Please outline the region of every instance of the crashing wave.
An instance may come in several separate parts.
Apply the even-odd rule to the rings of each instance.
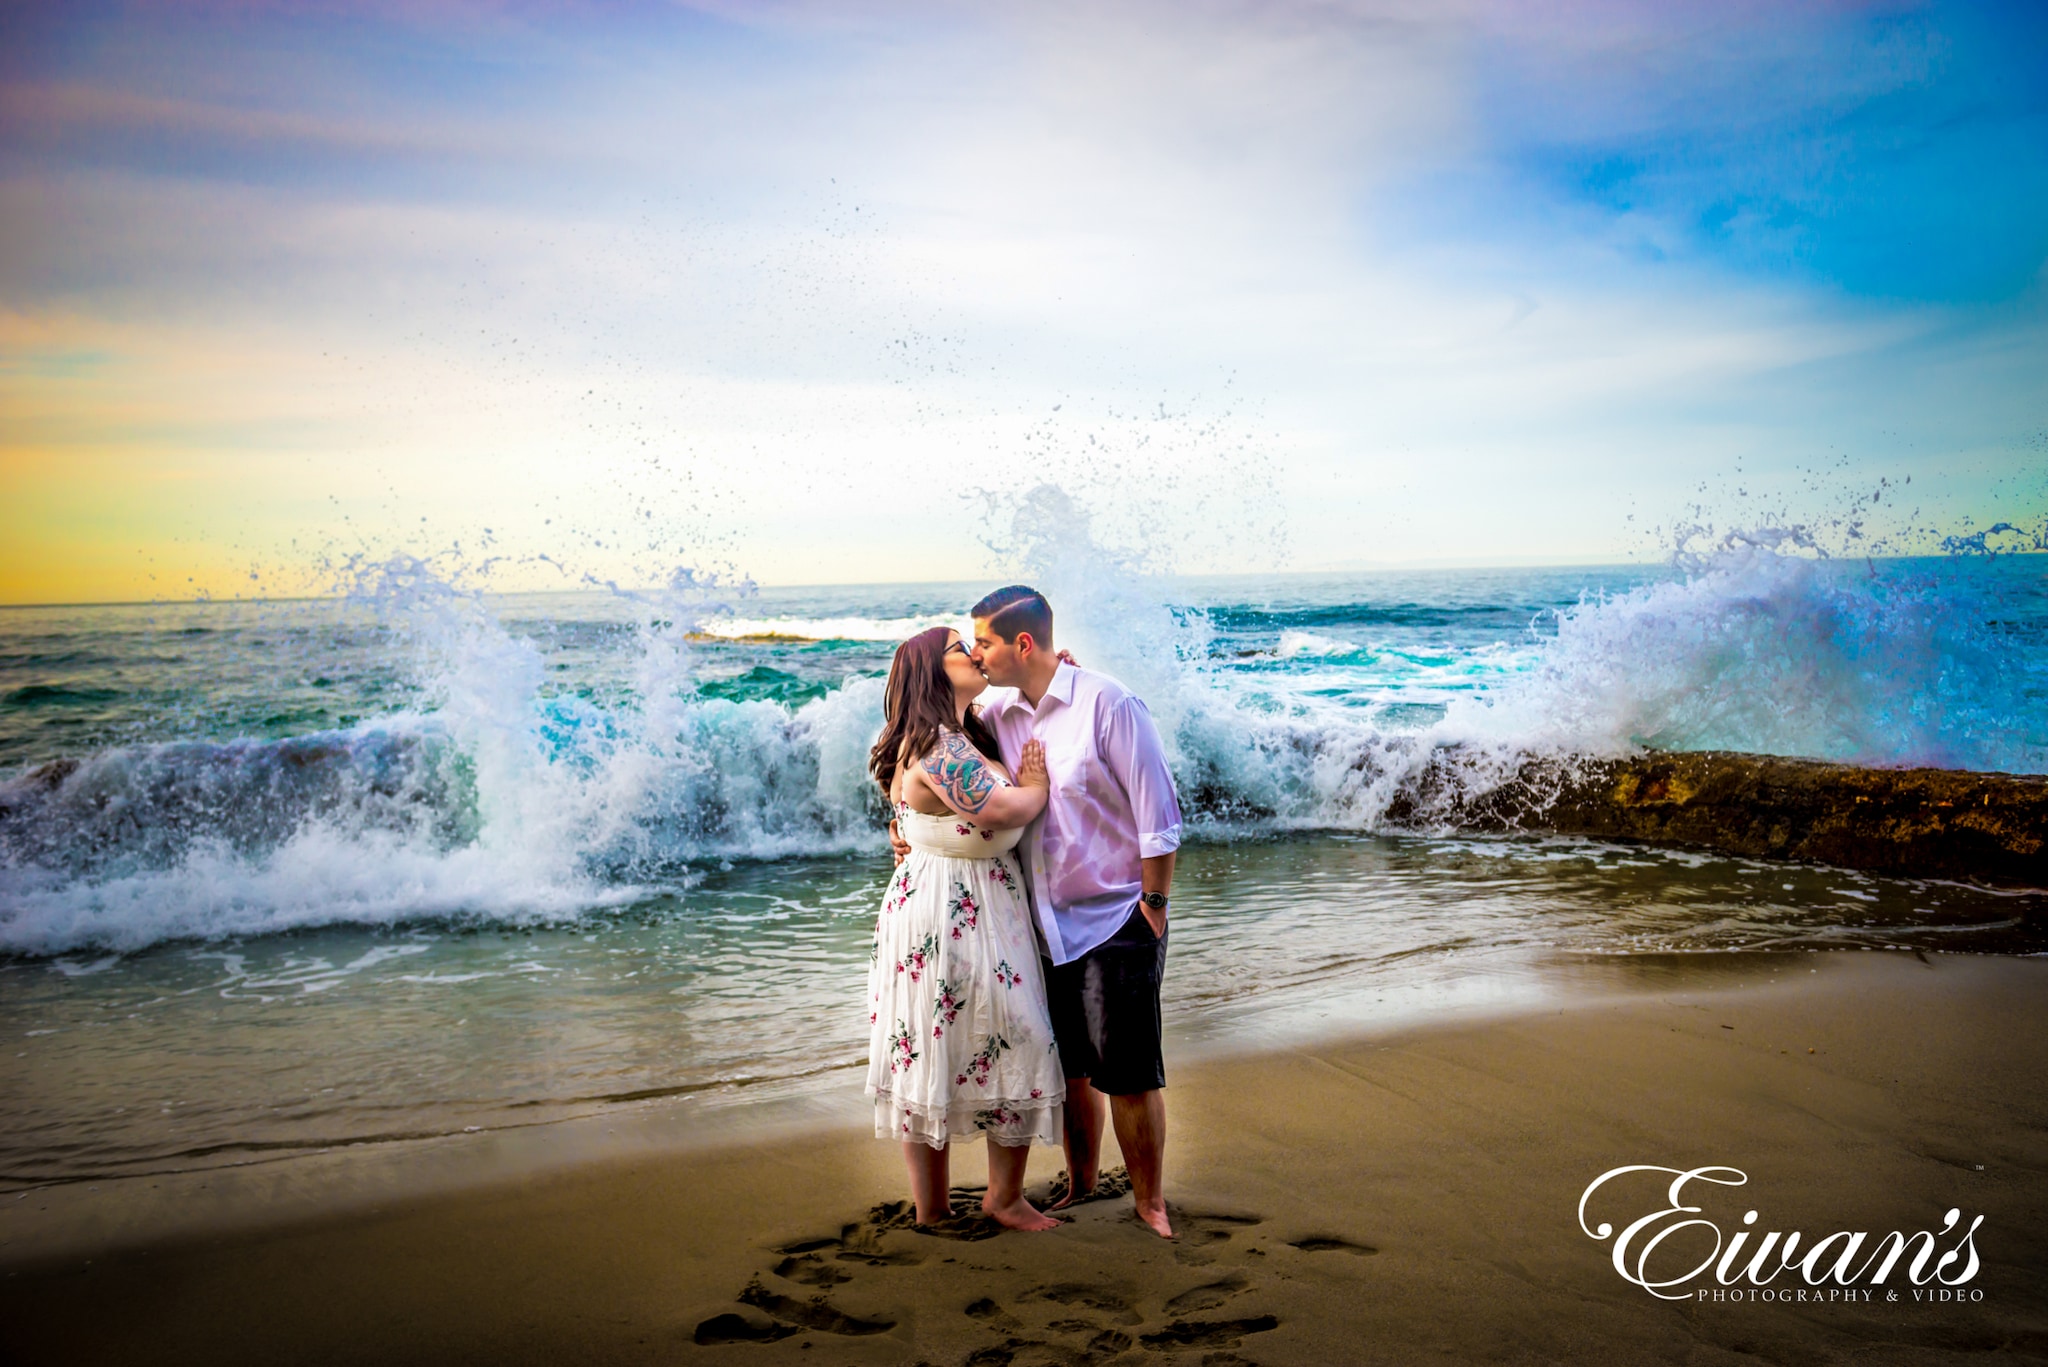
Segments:
[[[418,655],[422,705],[349,728],[284,739],[122,746],[0,783],[0,952],[55,954],[91,945],[127,950],[168,939],[250,935],[330,922],[389,924],[427,917],[498,924],[567,917],[684,886],[705,862],[879,850],[881,812],[863,766],[880,718],[880,681],[859,676],[801,702],[725,697],[699,677],[692,642],[707,614],[662,601],[619,638],[635,652],[624,695],[606,699],[550,691],[540,648],[412,564],[381,579],[370,601]],[[1170,585],[1095,543],[1083,511],[1042,489],[1019,505],[1005,554],[1059,605],[1062,644],[1138,689],[1162,725],[1196,839],[1270,830],[1444,828],[1538,759],[1559,776],[1579,762],[1652,751],[1729,750],[1873,764],[2048,771],[2039,670],[1989,623],[1997,614],[1952,572],[1816,560],[1780,537],[1739,537],[1680,563],[1678,577],[1584,599],[1520,645],[1516,666],[1432,709],[1356,706],[1300,692],[1276,696],[1217,656],[1212,615],[1173,603]],[[1350,646],[1304,631],[1277,647],[1315,663]]]

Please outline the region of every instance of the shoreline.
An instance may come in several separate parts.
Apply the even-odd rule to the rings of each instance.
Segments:
[[[268,1156],[176,1169],[76,1176],[0,1189],[0,1274],[191,1238],[258,1235],[285,1225],[358,1215],[398,1204],[539,1178],[596,1163],[647,1157],[679,1158],[819,1132],[866,1138],[870,1112],[858,1088],[861,1059],[818,1073],[715,1086],[524,1124],[284,1149]],[[1631,1001],[1686,981],[1761,983],[1780,971],[1776,961],[1831,953],[1817,950],[1793,954],[1646,953],[1622,955],[1560,953],[1511,973],[1472,972],[1460,992],[1429,984],[1351,986],[1323,1003],[1329,1011],[1361,1012],[1347,1028],[1316,1027],[1299,1002],[1248,998],[1236,1027],[1225,1032],[1205,1018],[1174,1020],[1170,1002],[1166,1053],[1176,1074],[1351,1040],[1374,1040]],[[1389,1012],[1383,1002],[1389,994],[1409,999]]]
[[[1460,1361],[1495,1355],[1533,1361],[1940,1361],[1946,1353],[2048,1355],[2048,1050],[2048,960],[1859,953],[1731,956],[1631,994],[1589,996],[1553,1010],[1446,1022],[1172,1065],[1169,1190],[1184,1237],[1171,1245],[1139,1231],[1119,1201],[1090,1204],[1054,1234],[951,1241],[892,1227],[885,1208],[904,1194],[896,1152],[823,1109],[788,1117],[800,1132],[630,1136],[615,1146],[492,1170],[451,1145],[439,1158],[389,1153],[381,1191],[358,1163],[357,1203],[309,1204],[304,1180],[247,1183],[255,1209],[186,1211],[182,1224],[131,1185],[96,1219],[70,1211],[71,1238],[33,1238],[22,1199],[0,1227],[0,1350],[14,1360],[576,1361],[893,1362],[1209,1362]],[[1748,1200],[1774,1229],[1923,1229],[1951,1205],[1982,1216],[1980,1303],[1923,1306],[1671,1305],[1627,1283],[1573,1220],[1578,1193],[1607,1168],[1625,1164],[1729,1164],[1749,1174]],[[955,1183],[977,1180],[983,1160],[971,1145],[955,1161]],[[1043,1188],[1060,1160],[1043,1149],[1033,1156],[1031,1184]]]

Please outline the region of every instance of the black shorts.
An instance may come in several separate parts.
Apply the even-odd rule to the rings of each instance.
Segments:
[[[1135,907],[1126,922],[1106,942],[1068,964],[1048,966],[1046,973],[1050,1015],[1064,1072],[1068,1078],[1088,1078],[1095,1089],[1110,1095],[1126,1095],[1164,1088],[1160,998],[1167,948],[1167,936],[1155,937],[1142,911]]]

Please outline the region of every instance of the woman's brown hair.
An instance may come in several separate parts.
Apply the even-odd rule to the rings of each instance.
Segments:
[[[976,707],[969,706],[963,724],[956,726],[954,689],[945,664],[950,627],[932,627],[906,640],[896,650],[885,689],[883,729],[870,754],[869,768],[887,799],[902,757],[921,758],[938,744],[941,730],[960,729],[984,757],[999,761],[999,747]]]

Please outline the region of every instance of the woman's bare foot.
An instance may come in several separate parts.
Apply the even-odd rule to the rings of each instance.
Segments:
[[[981,1208],[984,1214],[1007,1228],[1029,1232],[1037,1232],[1058,1228],[1062,1222],[1039,1210],[1020,1197],[1008,1205],[994,1205],[984,1198]]]
[[[1176,1237],[1171,1225],[1164,1202],[1162,1200],[1150,1204],[1142,1203],[1135,1204],[1134,1211],[1136,1217],[1163,1238],[1172,1239]]]

